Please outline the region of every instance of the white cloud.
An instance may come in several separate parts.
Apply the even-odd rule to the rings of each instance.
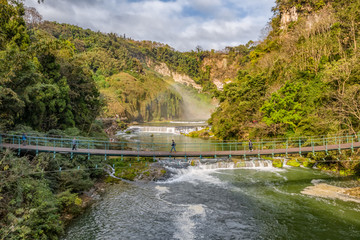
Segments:
[[[233,46],[246,43],[250,40],[257,40],[262,30],[272,15],[271,9],[275,4],[275,0],[254,0],[250,1],[228,0],[161,0],[46,0],[41,4],[37,4],[37,0],[26,0],[25,4],[36,8],[45,20],[74,24],[84,28],[89,28],[95,31],[107,32],[113,32],[139,40],[148,40],[161,42],[169,45],[180,51],[186,51],[194,49],[199,45],[205,49],[222,49],[228,46]]]

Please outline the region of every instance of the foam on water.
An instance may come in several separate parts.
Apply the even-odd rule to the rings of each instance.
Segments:
[[[195,235],[193,231],[196,225],[195,217],[205,218],[206,216],[205,207],[200,204],[177,204],[166,201],[162,199],[161,195],[170,193],[169,188],[162,186],[157,185],[155,188],[158,192],[156,195],[158,199],[168,204],[168,205],[172,205],[172,208],[182,208],[181,214],[177,215],[174,220],[176,228],[176,230],[173,235],[174,239],[183,239],[185,240],[190,239],[194,239]]]
[[[176,174],[165,182],[169,183],[188,182],[196,185],[200,182],[204,182],[217,185],[222,185],[225,183],[210,174],[215,172],[220,169],[205,169],[189,166],[191,167],[180,169],[172,168],[168,168],[168,170]]]
[[[272,167],[271,161],[265,160],[258,161],[249,161],[244,163],[224,162],[220,162],[209,164],[203,164],[199,161],[196,162],[197,166],[190,166],[181,168],[177,168],[170,166],[163,165],[170,172],[174,175],[163,183],[169,183],[188,182],[196,185],[200,182],[204,182],[221,186],[223,186],[227,183],[225,183],[213,175],[213,173],[218,173],[219,171],[239,169],[249,169],[259,171],[275,172],[277,174],[286,170],[278,168]],[[168,162],[164,162],[165,164]]]
[[[195,235],[193,231],[196,225],[195,221],[193,220],[195,215],[196,216],[201,218],[205,218],[206,216],[205,210],[203,206],[199,204],[195,205],[189,205],[181,215],[179,215],[175,221],[176,222],[177,230],[174,234],[174,238],[177,239],[182,239],[186,240],[195,239]]]

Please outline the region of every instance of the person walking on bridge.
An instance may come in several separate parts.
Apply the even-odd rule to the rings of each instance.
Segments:
[[[171,145],[172,147],[170,153],[174,150],[175,154],[176,153],[176,149],[175,148],[176,144],[174,140],[172,140],[172,144]]]
[[[253,144],[251,140],[249,138],[249,150],[252,151],[253,151]]]
[[[22,142],[25,147],[26,143],[27,138],[26,133],[23,133],[22,138]]]
[[[77,150],[77,142],[75,136],[72,141],[72,150]]]

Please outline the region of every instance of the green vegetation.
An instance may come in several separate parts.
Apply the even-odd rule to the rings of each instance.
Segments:
[[[28,32],[23,18],[24,10],[21,2],[2,0],[0,7],[0,81],[0,129],[5,129],[18,124],[26,124],[38,130],[62,129],[77,126],[81,129],[88,129],[100,112],[101,104],[98,91],[90,73],[83,68],[81,62],[75,57],[73,44],[65,40],[57,40],[37,31]]]
[[[66,220],[65,216],[75,216],[79,214],[83,211],[83,204],[80,194],[84,191],[89,189],[93,186],[95,181],[103,177],[103,170],[94,167],[100,163],[101,159],[95,157],[89,160],[84,156],[74,156],[72,160],[69,155],[62,155],[58,154],[55,160],[51,154],[44,154],[42,153],[37,156],[17,156],[8,150],[0,152],[0,238],[3,239],[58,239],[58,237],[63,231]],[[62,167],[62,171],[58,170]]]
[[[358,1],[333,0],[294,1],[286,1],[278,0],[273,10],[274,16],[269,24],[271,30],[266,38],[251,49],[248,54],[239,59],[240,70],[237,77],[229,84],[225,85],[224,91],[218,93],[220,104],[219,108],[214,112],[209,122],[213,125],[213,132],[218,139],[238,139],[276,137],[293,137],[307,135],[325,135],[343,132],[354,134],[360,130],[360,119],[357,113],[359,109],[359,65],[359,32],[360,10]],[[298,16],[296,21],[285,24],[281,19],[283,15],[290,14],[291,7],[296,7]]]
[[[272,165],[273,167],[282,168],[283,166],[283,161],[280,159],[273,159],[272,161]]]
[[[185,136],[197,138],[199,137],[202,138],[208,138],[213,136],[213,134],[210,128],[208,127],[205,128],[198,131],[194,131],[189,133],[190,134],[185,134]]]
[[[170,70],[190,76],[198,83],[204,86],[204,91],[209,91],[215,88],[210,81],[209,76],[206,70],[202,71],[201,64],[205,51],[186,53],[178,52],[168,46],[159,43],[146,41],[138,42],[128,38],[114,34],[105,34],[67,24],[60,24],[46,21],[35,24],[29,24],[32,35],[50,39],[56,42],[63,42],[71,49],[74,59],[81,64],[82,71],[89,73],[99,89],[106,106],[103,112],[104,117],[113,117],[117,115],[130,121],[144,122],[178,119],[183,117],[184,109],[181,108],[183,101],[176,88],[164,77],[160,75],[154,70],[155,66],[163,62]],[[194,98],[201,96],[197,91],[189,91]]]
[[[143,157],[139,157],[139,159],[131,157],[126,157],[122,159],[120,158],[110,158],[110,164],[114,165],[115,171],[115,176],[119,178],[132,181],[137,180],[151,180],[159,178],[166,174],[166,170],[161,168],[153,169],[149,166],[155,161],[151,158]]]
[[[286,164],[290,166],[296,167],[300,167],[301,163],[296,159],[291,159],[287,161]]]

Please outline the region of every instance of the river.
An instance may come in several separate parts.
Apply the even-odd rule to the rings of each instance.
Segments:
[[[99,202],[91,207],[85,214],[74,220],[67,230],[64,240],[79,239],[191,239],[360,239],[360,204],[333,199],[309,196],[301,193],[306,187],[322,182],[340,186],[347,186],[347,180],[313,169],[286,167],[281,169],[272,167],[267,160],[251,162],[247,167],[234,168],[234,164],[230,163],[190,166],[186,168],[181,168],[168,164],[167,170],[173,174],[166,181],[145,183],[140,182],[115,184],[109,187],[107,192]],[[193,141],[185,137],[171,134],[167,137],[159,135],[161,139],[175,138],[179,141]],[[144,137],[140,132],[137,137],[133,136],[135,140]]]

